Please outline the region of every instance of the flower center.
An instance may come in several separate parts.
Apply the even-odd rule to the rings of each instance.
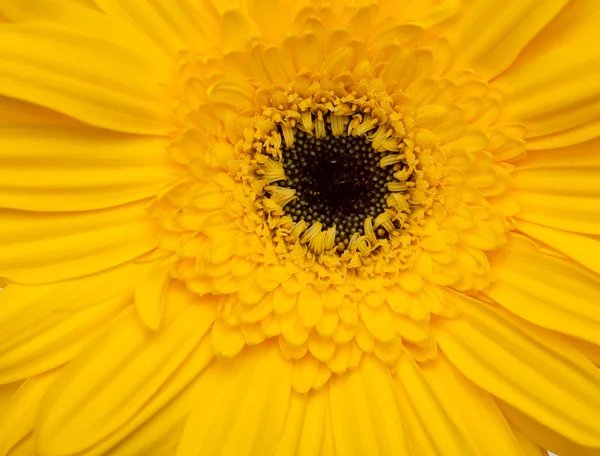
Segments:
[[[381,168],[379,155],[365,136],[349,136],[345,133],[337,137],[332,134],[328,123],[327,134],[324,138],[316,138],[301,131],[296,132],[294,144],[283,151],[283,166],[287,179],[284,186],[295,189],[297,198],[283,208],[292,218],[294,222],[303,220],[309,223],[319,221],[325,229],[336,226],[336,245],[341,244],[347,246],[350,238],[355,233],[364,234],[363,223],[367,217],[376,218],[387,206],[386,201],[390,194],[387,184],[393,180],[393,167]],[[382,238],[387,232],[381,228],[377,234]]]
[[[235,145],[244,153],[230,171],[244,187],[244,196],[239,199],[244,208],[243,222],[251,232],[258,233],[265,245],[273,245],[279,264],[294,263],[303,270],[321,269],[323,274],[346,275],[350,269],[371,276],[409,266],[419,248],[418,238],[427,219],[433,215],[433,204],[444,202],[441,182],[444,177],[444,155],[436,145],[438,141],[434,134],[417,129],[411,112],[394,103],[381,86],[340,86],[338,91],[323,91],[320,84],[328,85],[326,81],[313,84],[308,92],[291,87],[282,90],[275,88],[244,131],[243,138]]]

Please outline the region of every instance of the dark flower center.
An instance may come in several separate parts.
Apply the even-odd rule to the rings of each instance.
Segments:
[[[363,136],[357,137],[344,134],[336,138],[329,128],[324,138],[318,139],[301,131],[296,132],[293,146],[283,151],[283,165],[287,179],[283,185],[296,190],[297,199],[285,206],[285,211],[296,221],[304,220],[309,224],[318,221],[324,225],[323,230],[336,225],[336,243],[347,241],[356,232],[363,235],[363,222],[366,217],[376,218],[387,206],[386,201],[390,194],[386,183],[393,181],[393,167],[381,168],[379,164],[383,155],[375,151],[369,141]]]

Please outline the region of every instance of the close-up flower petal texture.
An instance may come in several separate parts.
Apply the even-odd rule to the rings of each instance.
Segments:
[[[600,0],[0,0],[0,456],[546,456],[600,456]]]

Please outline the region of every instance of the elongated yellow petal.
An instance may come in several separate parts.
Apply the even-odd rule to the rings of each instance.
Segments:
[[[420,456],[439,456],[439,452],[431,436],[431,432],[427,427],[427,423],[424,423],[422,419],[419,415],[414,403],[404,388],[398,386],[396,389],[396,395],[399,405],[402,410],[402,415],[405,423],[404,428],[408,437],[411,451],[418,451]]]
[[[0,305],[3,309],[0,315],[0,384],[30,377],[54,368],[68,361],[86,344],[96,331],[112,321],[121,311],[132,303],[132,292],[139,267],[127,265],[103,273],[49,285],[37,286],[10,285],[0,292]]]
[[[593,120],[589,122],[576,127],[560,131],[552,134],[544,135],[533,138],[529,138],[527,142],[527,148],[530,150],[538,150],[543,149],[558,148],[580,144],[593,139],[597,137],[597,133],[600,128],[600,120]]]
[[[498,404],[500,408],[505,415],[513,424],[517,428],[528,438],[537,444],[547,449],[560,456],[596,456],[600,455],[600,448],[594,448],[584,447],[566,439],[565,437],[553,431],[539,423],[502,401],[498,400]]]
[[[600,282],[597,277],[586,270],[567,261],[537,251],[515,235],[511,235],[507,248],[493,258],[491,264],[492,270],[497,280],[484,292],[512,312],[537,325],[585,340],[600,346]]]
[[[104,210],[72,213],[39,213],[8,210],[0,210],[0,277],[20,283],[46,283],[90,274],[117,266],[140,256],[156,247],[155,229],[145,209],[145,200],[137,203]]]
[[[17,447],[20,442],[30,436],[34,430],[37,414],[41,400],[50,386],[56,379],[61,370],[59,369],[44,374],[29,378],[24,383],[14,395],[11,400],[7,408],[1,416],[0,423],[0,455],[4,456],[11,454],[11,449]]]
[[[205,336],[178,370],[174,372],[146,406],[131,420],[119,429],[116,433],[109,436],[100,445],[90,450],[89,454],[109,454],[117,456],[146,455],[171,456],[175,454],[181,433],[188,416],[194,405],[196,396],[199,392],[199,376],[213,358],[211,346],[209,337]]]
[[[41,0],[37,2],[30,2],[26,0],[15,0],[10,2],[3,2],[0,6],[0,10],[5,17],[12,22],[19,22],[38,19],[42,18],[47,19],[56,19],[74,7],[77,9],[85,8],[94,11],[98,11],[93,0]]]
[[[330,381],[330,400],[333,436],[337,454],[346,456],[404,454],[410,454],[408,440],[399,406],[395,396],[395,389],[390,372],[380,361],[373,357],[364,355],[357,370],[348,372]]]
[[[60,127],[0,127],[0,206],[10,208],[41,211],[89,210],[119,205],[157,195],[161,185],[172,178],[171,166],[166,151],[167,139],[116,134],[94,129],[76,129]]]
[[[106,41],[128,50],[155,62],[164,65],[170,65],[169,56],[142,31],[138,30],[130,24],[118,18],[104,14],[98,6],[96,0],[42,0],[34,2],[27,0],[15,0],[0,4],[0,12],[6,15],[9,20],[16,23],[20,23],[32,21],[43,21],[50,22],[55,25],[72,29],[84,34],[101,38]],[[111,29],[111,34],[105,34],[107,28]]]
[[[234,360],[224,359],[214,363],[200,378],[200,391],[194,404],[194,408],[183,432],[177,454],[181,456],[198,456],[206,454],[215,454],[247,456],[261,454],[272,454],[276,449],[283,430],[291,392],[292,363],[283,359],[277,345],[269,343],[260,346],[247,348]]]
[[[576,350],[571,348],[557,337],[488,304],[463,295],[455,294],[452,298],[462,312],[462,318],[438,321],[434,327],[434,333],[440,347],[456,367],[468,378],[478,385],[554,430],[583,445],[600,445],[600,372]]]
[[[215,31],[215,16],[210,14],[211,6],[197,2],[197,8],[192,7],[191,2],[178,1],[163,1],[145,2],[133,4],[127,0],[94,0],[97,6],[108,15],[130,22],[135,27],[140,29],[161,48],[169,54],[175,56],[178,50],[190,48],[201,50],[211,43],[210,38],[215,39],[210,33]]]
[[[460,52],[457,56],[456,67],[463,68],[473,65],[485,79],[491,79],[507,69],[515,60],[519,54],[527,45],[561,10],[569,0],[552,0],[546,1],[542,4],[535,0],[527,0],[505,3],[490,1],[478,1],[474,0],[465,6],[461,20],[457,22],[450,33],[450,37],[454,38]]]
[[[600,204],[600,194],[597,183],[597,177],[600,171],[600,157],[597,151],[600,146],[600,139],[594,139],[576,145],[551,149],[529,151],[527,157],[519,161],[516,171],[512,174],[514,198],[521,206],[521,211],[516,215],[519,219],[563,230],[591,234],[600,233],[597,227],[598,212],[597,208]]]
[[[558,146],[557,145],[531,150],[531,142],[527,140],[527,146],[528,150],[525,158],[518,161],[516,171],[543,168],[589,168],[591,172],[596,172],[600,165],[600,156],[597,152],[600,147],[600,137],[572,145]]]
[[[528,191],[510,193],[521,209],[517,215],[519,219],[548,226],[562,230],[595,235],[600,234],[600,226],[597,222],[598,218],[597,208],[600,203],[600,197],[574,194],[551,194]]]
[[[15,446],[11,449],[7,456],[29,456],[35,453],[36,449],[35,448],[35,442],[33,434],[29,434]]]
[[[73,28],[34,22],[29,23],[2,25],[0,29],[0,94],[30,102],[55,110],[96,126],[132,133],[164,134],[171,124],[171,107],[159,85],[168,81],[168,70],[161,59],[148,61],[142,52],[136,53],[113,42],[103,39],[101,35]],[[110,29],[110,21],[105,26]]]
[[[162,330],[156,334],[144,326],[132,309],[126,312],[106,331],[90,344],[68,365],[63,374],[45,398],[39,417],[39,444],[42,453],[50,455],[80,452],[99,444],[140,412],[196,347],[214,319],[214,303],[193,303],[193,296],[179,286],[172,286],[169,291],[167,312]]]
[[[511,424],[511,428],[514,434],[520,445],[523,456],[547,456],[548,452],[542,448],[537,445],[520,431],[518,428]]]
[[[419,370],[421,376],[447,415],[466,438],[477,455],[520,456],[520,451],[518,443],[501,411],[490,395],[473,384],[460,373],[456,369],[443,354],[439,354],[436,360],[422,365]],[[440,432],[424,418],[423,424],[431,429],[431,435]],[[404,377],[400,374],[399,379],[401,384]],[[459,454],[468,454],[465,449]],[[407,394],[411,395],[411,390],[407,388]],[[449,451],[447,447],[439,451]],[[425,417],[428,411],[424,410]]]
[[[450,415],[451,411],[442,403],[437,391],[429,385],[417,364],[405,353],[397,363],[397,372],[396,387],[402,391],[400,395],[407,398],[406,408],[410,409],[408,415],[413,420],[418,422],[409,424],[409,429],[422,429],[426,436],[427,446],[437,454],[447,456],[458,454],[468,456],[477,454],[473,445],[463,430],[459,428]],[[413,440],[413,449],[418,444],[419,438]]]
[[[75,119],[43,107],[9,97],[0,96],[0,124],[3,128],[8,127],[58,126],[67,127],[82,127],[86,125]]]
[[[21,386],[23,382],[19,381],[20,382],[9,383],[11,384],[0,385],[0,416],[4,416],[4,412],[9,406],[12,399],[14,395],[18,390]]]
[[[221,44],[224,49],[229,52],[241,51],[245,51],[247,44],[251,37],[257,35],[253,21],[240,11],[226,11],[223,15],[221,22],[221,27],[222,31],[221,36]]]
[[[600,40],[600,30],[597,26],[600,16],[600,11],[594,1],[571,1],[564,9],[533,41],[520,56],[512,67],[495,81],[494,85],[502,89],[506,94],[505,113],[508,118],[513,118],[526,124],[528,128],[527,139],[555,133],[582,126],[597,119],[600,103],[600,80],[595,76],[600,70],[600,48],[588,44]],[[544,2],[542,9],[547,5],[554,2]],[[540,6],[539,2],[535,2],[536,9]]]
[[[249,11],[261,32],[271,43],[280,45],[285,36],[288,34],[290,25],[289,14],[289,7],[284,0],[253,0],[249,2]]]
[[[517,226],[519,231],[553,248],[583,265],[596,273],[600,273],[600,239],[596,236],[592,236],[560,230],[537,224],[524,221],[518,221]]]
[[[294,36],[286,39],[284,46],[285,50],[292,56],[297,71],[305,69],[317,70],[323,62],[323,45],[314,34],[308,34],[300,38]]]
[[[168,378],[146,404],[126,423],[118,428],[116,432],[106,436],[99,444],[83,452],[86,456],[111,454],[132,456],[152,454],[170,456],[174,454],[186,418],[189,413],[198,392],[198,378],[201,372],[207,367],[214,357],[209,337],[205,335],[181,365]]]
[[[600,346],[583,341],[580,339],[572,337],[564,336],[564,340],[569,344],[575,348],[581,353],[588,359],[598,367],[600,367]]]
[[[151,263],[145,266],[139,281],[136,285],[134,302],[138,313],[143,322],[152,329],[157,330],[161,322],[166,298],[167,287],[171,281],[170,264],[159,264]]]
[[[551,196],[555,194],[564,195],[577,195],[600,198],[600,188],[596,185],[598,176],[600,173],[600,167],[595,167],[587,166],[580,162],[575,162],[572,166],[559,168],[555,167],[546,168],[541,167],[519,170],[512,174],[514,191],[535,192]]]
[[[327,454],[327,446],[331,444],[332,436],[329,401],[329,387],[325,386],[322,390],[312,392],[307,395],[301,395],[294,392],[291,394],[289,407],[286,418],[284,429],[274,456],[287,456],[291,455],[302,456],[311,456],[321,454]]]

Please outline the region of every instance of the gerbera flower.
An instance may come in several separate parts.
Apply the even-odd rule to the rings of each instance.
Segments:
[[[600,123],[600,5],[594,0],[355,0],[163,0],[0,0],[0,234],[0,455],[199,455],[472,455],[533,456],[550,449],[564,456],[600,455],[600,212],[598,134]]]

